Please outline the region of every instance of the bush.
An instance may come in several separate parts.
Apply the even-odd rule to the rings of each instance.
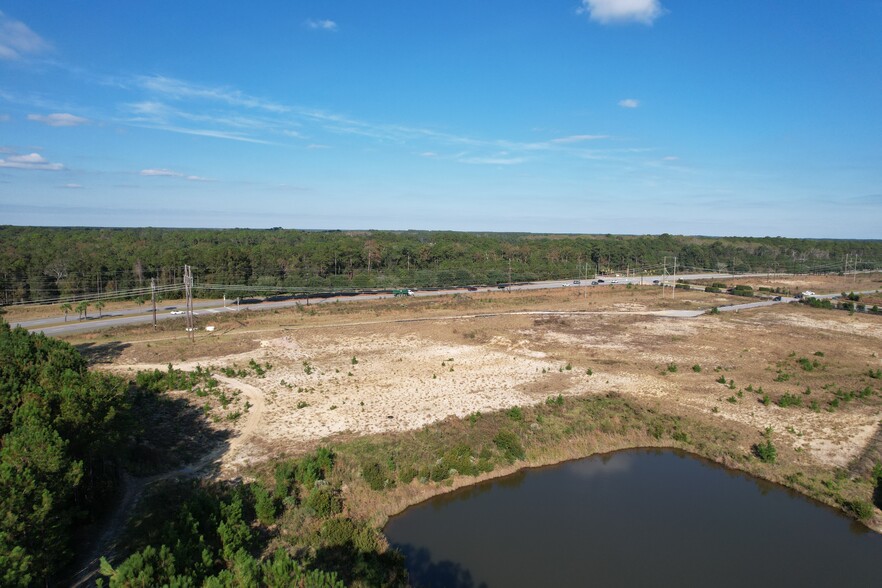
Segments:
[[[389,480],[386,469],[383,464],[376,462],[372,462],[363,466],[362,471],[362,477],[367,482],[371,489],[376,491],[383,490],[391,480]]]
[[[266,526],[272,525],[275,521],[276,513],[276,504],[269,492],[259,483],[251,484],[251,490],[254,501],[255,513],[259,521]]]
[[[371,552],[376,549],[377,543],[374,530],[362,522],[358,522],[344,518],[335,518],[327,521],[323,524],[321,531],[321,538],[326,545],[342,546],[351,543],[359,552]]]
[[[676,373],[678,369],[678,367],[675,362],[670,362],[667,366],[667,371],[671,373]]]
[[[802,406],[802,398],[798,395],[786,393],[777,400],[777,405],[783,408],[794,406]]]
[[[702,367],[698,364],[696,364],[692,366],[692,368],[693,372],[698,373],[699,373],[702,371]]]
[[[852,514],[858,519],[862,521],[866,521],[872,518],[874,513],[873,505],[866,501],[860,500],[854,500],[852,501],[845,501],[843,505],[846,510]]]
[[[564,397],[560,394],[556,397],[550,396],[546,398],[545,405],[554,406],[563,406],[564,402]]]
[[[777,456],[777,451],[770,438],[763,443],[755,444],[752,449],[755,455],[764,463],[775,463]]]
[[[516,406],[508,410],[506,414],[514,421],[523,421],[523,413],[521,408]]]
[[[310,488],[315,485],[316,481],[325,479],[328,474],[332,471],[336,455],[331,449],[322,447],[316,450],[316,452],[303,458],[297,467],[297,478],[305,487]]]
[[[493,440],[495,445],[507,460],[512,463],[516,460],[520,460],[525,458],[525,451],[518,437],[513,431],[503,430],[497,433]]]
[[[304,506],[313,512],[318,517],[325,518],[342,512],[342,500],[333,489],[325,487],[321,487],[313,490],[304,502]]]

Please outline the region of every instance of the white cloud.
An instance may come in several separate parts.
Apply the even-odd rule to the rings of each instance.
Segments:
[[[0,114],[0,122],[7,122],[10,120],[10,116],[7,114]]]
[[[438,154],[434,152],[431,151],[421,152],[420,156],[430,158],[437,157]]]
[[[328,19],[308,19],[304,24],[309,28],[315,30],[322,30],[336,32],[338,27],[336,22]]]
[[[679,160],[679,157],[677,156],[666,156],[661,159],[664,161],[675,161]]]
[[[183,173],[163,168],[151,168],[142,170],[141,169],[140,176],[156,177],[169,177],[182,178],[191,181],[209,182],[212,179],[194,175],[187,175]]]
[[[48,50],[50,45],[23,23],[8,17],[0,10],[0,60],[17,60],[29,54],[36,54]]]
[[[588,13],[591,19],[602,24],[633,22],[638,22],[649,25],[664,13],[659,0],[582,0],[582,5],[579,9],[579,13]]]
[[[141,170],[140,175],[145,176],[177,177],[182,177],[185,175],[182,173],[166,169],[158,168],[159,169],[153,168],[155,169],[147,169]]]
[[[81,185],[73,183],[66,184],[60,187],[67,189],[81,189],[85,187]]]
[[[638,108],[640,103],[638,99],[628,98],[618,101],[618,105],[623,108],[627,108],[631,109]]]
[[[46,115],[31,114],[27,115],[27,120],[31,121],[40,122],[49,126],[58,127],[76,126],[88,124],[90,122],[88,119],[67,113],[56,113],[52,114]]]
[[[48,161],[40,155],[35,153],[24,155],[13,155],[4,159],[0,159],[0,168],[8,168],[29,170],[52,171],[56,171],[64,169],[63,165],[59,163],[53,163]]]

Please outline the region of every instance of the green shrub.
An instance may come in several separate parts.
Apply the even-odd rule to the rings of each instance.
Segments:
[[[673,362],[669,362],[669,363],[666,368],[668,372],[672,373],[676,373],[678,369],[678,366]]]
[[[802,406],[802,398],[798,395],[786,393],[777,400],[776,404],[781,407],[784,408],[792,406]]]
[[[755,455],[764,463],[775,463],[777,456],[777,451],[770,438],[763,443],[755,444],[752,449]]]
[[[867,521],[873,517],[874,511],[873,505],[867,501],[859,500],[854,500],[852,501],[845,501],[843,505],[847,511],[854,515],[858,519],[862,521]]]
[[[377,546],[376,533],[373,528],[360,521],[356,521],[346,518],[336,518],[325,521],[322,526],[320,535],[322,540],[326,545],[341,546],[351,543],[359,551],[364,553],[376,551]]]
[[[560,393],[557,397],[550,396],[546,398],[545,404],[551,406],[563,406],[564,402],[564,398]]]
[[[517,406],[510,409],[505,413],[514,421],[523,421],[523,412],[521,408]]]
[[[296,461],[286,460],[276,464],[274,471],[274,479],[275,483],[273,495],[278,499],[283,499],[289,496],[294,484],[297,465]]]
[[[375,461],[364,465],[362,468],[362,477],[367,482],[371,489],[376,491],[383,490],[391,481],[384,465]]]
[[[701,365],[697,364],[696,364],[692,366],[692,368],[693,372],[698,373],[699,373],[703,370],[702,369]]]
[[[318,517],[325,518],[342,512],[342,500],[339,496],[333,489],[326,487],[320,487],[314,489],[308,496],[304,502],[304,506]]]
[[[252,495],[254,499],[254,503],[255,513],[259,521],[266,526],[272,525],[275,521],[276,513],[276,505],[270,493],[260,483],[255,483],[250,486]]]
[[[310,488],[314,486],[316,481],[325,479],[328,474],[332,471],[336,457],[334,453],[331,449],[322,447],[317,449],[314,454],[308,455],[301,460],[297,467],[297,472],[296,477],[306,488]]]
[[[502,430],[497,433],[493,440],[495,445],[503,455],[510,463],[516,460],[520,460],[525,458],[525,451],[518,437],[514,432],[507,430]]]

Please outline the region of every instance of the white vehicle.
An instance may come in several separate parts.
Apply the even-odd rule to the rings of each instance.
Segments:
[[[808,290],[805,291],[801,293],[803,297],[812,297],[816,295],[815,292]]]
[[[184,313],[184,311],[179,310],[175,310],[170,312],[171,315],[183,315]]]

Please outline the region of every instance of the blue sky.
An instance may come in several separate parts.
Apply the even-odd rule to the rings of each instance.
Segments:
[[[122,2],[116,1],[52,2],[0,1],[0,224],[35,225],[432,229],[548,232],[882,238],[882,2],[875,0],[740,0],[736,2],[680,0],[435,0],[343,0],[254,2],[180,1]]]

